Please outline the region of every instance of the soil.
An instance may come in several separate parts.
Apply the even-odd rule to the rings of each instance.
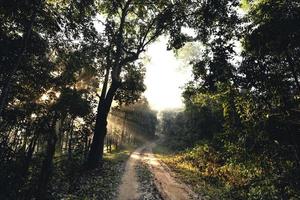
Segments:
[[[125,172],[123,176],[121,185],[119,187],[119,193],[118,200],[161,200],[200,200],[201,198],[194,193],[190,188],[176,179],[171,171],[154,156],[152,149],[155,145],[155,143],[148,143],[134,151],[131,155],[126,164]],[[138,171],[142,169],[144,172]],[[148,168],[148,172],[144,171]],[[146,166],[146,168],[142,166]]]

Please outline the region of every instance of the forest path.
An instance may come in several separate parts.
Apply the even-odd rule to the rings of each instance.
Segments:
[[[136,173],[136,166],[139,159],[140,161],[141,153],[140,153],[145,147],[146,146],[142,146],[134,151],[130,156],[127,162],[125,167],[125,171],[122,178],[121,184],[119,187],[119,193],[118,200],[138,200],[140,196],[139,192],[138,191],[138,183]]]
[[[153,143],[149,143],[135,150],[131,155],[129,159],[126,164],[125,172],[122,179],[122,182],[119,188],[119,195],[118,200],[138,200],[142,198],[139,191],[139,184],[136,177],[136,165],[142,162],[148,166],[149,170],[153,175],[155,185],[160,194],[161,198],[165,200],[196,200],[201,199],[194,193],[184,184],[175,179],[172,172],[164,165],[160,163],[156,157],[152,154],[152,148],[157,144]]]

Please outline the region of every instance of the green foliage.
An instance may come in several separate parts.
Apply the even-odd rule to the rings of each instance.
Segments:
[[[69,1],[59,4],[53,1],[41,1],[2,1],[0,8],[1,17],[0,50],[1,54],[0,73],[1,110],[0,115],[1,149],[2,160],[7,160],[1,164],[1,194],[4,199],[17,199],[25,193],[27,199],[33,198],[38,187],[45,184],[35,185],[43,178],[43,169],[50,168],[46,176],[51,177],[52,160],[47,166],[42,166],[45,160],[49,159],[50,145],[54,141],[58,141],[52,148],[57,149],[57,154],[67,153],[71,156],[72,152],[85,151],[88,147],[87,137],[91,128],[83,128],[82,123],[78,123],[79,117],[93,124],[89,119],[94,117],[90,110],[94,102],[89,98],[93,95],[87,91],[77,87],[78,83],[88,82],[82,78],[82,74],[93,67],[97,51],[92,48],[87,35],[95,34],[94,29],[88,30],[88,19],[91,14],[75,16],[79,8]],[[84,34],[85,42],[79,41],[79,32]],[[88,10],[90,4],[85,7],[80,6],[81,11]],[[67,11],[70,6],[73,12]],[[82,19],[76,21],[77,16]],[[77,39],[78,43],[73,42]]]
[[[207,199],[280,199],[298,199],[300,194],[298,190],[296,181],[299,177],[299,172],[296,165],[294,165],[292,160],[275,160],[270,156],[256,154],[239,150],[232,151],[237,148],[237,144],[228,144],[222,149],[215,148],[213,143],[204,142],[193,148],[177,154],[162,155],[160,158],[171,168],[176,172],[182,180],[192,186],[195,191],[203,196]],[[237,162],[232,159],[238,157],[242,154],[247,154],[247,157]],[[227,152],[231,151],[232,153],[229,158]]]
[[[186,99],[186,103],[187,107],[185,112],[167,112],[163,113],[163,117],[162,128],[161,132],[169,138],[166,141],[166,145],[175,150],[181,150],[187,147],[191,147],[195,145],[199,140],[212,138],[223,129],[222,124],[223,120],[222,111],[222,106],[220,102],[213,100],[219,97],[207,95],[202,94],[200,95],[190,96],[190,98]]]
[[[191,63],[193,67],[194,80],[186,86],[183,96],[185,100],[186,110],[180,113],[165,115],[163,119],[164,128],[162,132],[166,134],[166,145],[175,150],[181,150],[187,147],[196,147],[177,155],[173,159],[170,155],[165,161],[171,165],[201,193],[208,191],[207,195],[214,199],[299,199],[299,193],[299,140],[299,72],[298,68],[299,62],[299,3],[295,1],[241,1],[245,15],[238,15],[239,1],[202,2],[196,6],[197,2],[191,3],[186,12],[194,12],[187,23],[190,28],[194,28],[198,35],[194,39],[203,44],[202,54],[197,57],[193,56]],[[240,56],[234,47],[239,41],[244,45]],[[196,137],[202,132],[212,137]],[[200,179],[194,178],[193,172],[198,174]],[[201,126],[201,122],[205,122],[205,127]],[[211,114],[207,114],[207,109]]]
[[[124,79],[122,83],[114,98],[115,100],[119,102],[120,105],[125,104],[133,104],[137,102],[141,98],[141,94],[145,91],[146,87],[144,84],[145,70],[144,66],[141,64],[142,65],[134,66],[134,65],[126,67],[127,74],[122,78]]]
[[[89,102],[85,101],[81,96],[83,95],[78,92],[70,89],[64,89],[61,94],[56,105],[54,105],[55,109],[56,109],[63,113],[68,113],[74,117],[78,116],[83,117],[87,115],[91,111]]]
[[[207,195],[207,198],[230,199],[295,199],[299,198],[299,191],[297,188],[300,173],[299,169],[298,160],[297,145],[290,139],[295,139],[293,128],[287,128],[293,126],[295,131],[296,125],[291,121],[295,119],[294,114],[284,117],[281,114],[273,115],[268,114],[271,112],[260,105],[255,97],[249,92],[242,92],[220,85],[218,92],[212,95],[206,95],[202,93],[197,93],[190,84],[184,94],[186,102],[186,110],[182,113],[167,115],[163,116],[163,121],[164,127],[163,132],[167,137],[164,145],[170,147],[173,151],[183,150],[187,147],[194,147],[176,155],[172,154],[162,158],[167,164],[180,174],[182,180],[194,186],[194,189],[201,194]],[[189,123],[192,118],[185,120],[179,116],[191,116],[191,113],[195,113],[195,123]],[[198,137],[196,133],[211,133],[211,137]],[[214,114],[206,115],[204,108]],[[221,125],[219,129],[215,129],[217,124]],[[200,122],[204,122],[202,126],[198,126]],[[220,116],[212,120],[211,116],[215,117]],[[196,173],[198,178],[194,177]],[[196,113],[197,108],[200,110]]]

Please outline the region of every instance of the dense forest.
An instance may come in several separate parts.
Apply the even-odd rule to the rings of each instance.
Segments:
[[[196,30],[199,35],[198,39],[203,45],[200,49],[201,54],[190,61],[193,67],[194,80],[187,84],[183,95],[186,109],[182,112],[167,112],[163,113],[162,131],[167,137],[165,144],[174,151],[182,151],[174,158],[165,158],[177,170],[181,172],[186,179],[200,191],[216,199],[300,199],[299,184],[300,177],[299,164],[299,150],[300,144],[299,125],[299,80],[300,4],[296,1],[277,1],[242,1],[240,7],[242,14],[238,12],[236,1],[220,1],[215,4],[209,3],[200,9],[204,14],[191,19],[189,25]],[[241,49],[237,49],[237,40],[241,45]],[[209,186],[200,186],[202,182],[206,182]],[[198,178],[194,178],[196,171]],[[185,162],[186,166],[180,164]]]
[[[157,138],[156,132],[161,138],[153,150],[159,160],[176,174],[178,178],[204,199],[300,199],[300,67],[300,1],[293,0],[97,0],[0,0],[0,199],[114,199],[124,168],[125,163],[133,149]],[[186,58],[186,64],[192,68],[193,80],[186,84],[182,95],[185,108],[179,111],[154,112],[143,94],[146,89],[144,82],[146,72],[147,48],[162,36],[168,37],[168,50]],[[143,172],[140,176],[148,176],[145,185],[151,185],[151,175]]]

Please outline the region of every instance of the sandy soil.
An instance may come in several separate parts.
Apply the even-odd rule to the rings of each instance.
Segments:
[[[155,143],[149,143],[144,146],[139,148],[134,152],[132,154],[127,162],[124,175],[123,174],[122,183],[119,188],[119,195],[118,200],[135,200],[139,199],[140,195],[139,190],[138,192],[139,184],[137,180],[135,168],[137,164],[141,161],[147,164],[151,173],[152,173],[155,178],[155,184],[159,192],[161,197],[165,200],[195,200],[202,199],[194,193],[184,184],[175,179],[172,173],[166,166],[162,165],[152,153],[152,149],[155,145]]]

